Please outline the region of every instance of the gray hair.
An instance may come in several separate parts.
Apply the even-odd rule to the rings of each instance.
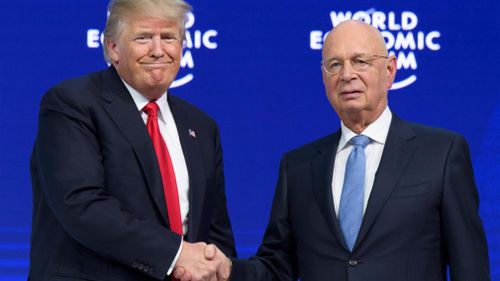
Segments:
[[[191,6],[183,0],[111,0],[108,5],[108,16],[104,32],[104,40],[116,39],[120,31],[122,25],[130,16],[145,15],[163,18],[171,20],[175,20],[179,23],[180,35],[181,39],[184,40],[185,30],[185,23],[187,19],[187,13],[191,11]],[[108,63],[111,63],[106,44],[103,45],[104,57]]]

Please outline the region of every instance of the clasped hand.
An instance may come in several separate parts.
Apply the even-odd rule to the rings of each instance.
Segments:
[[[231,268],[231,261],[214,245],[208,245],[202,242],[194,243],[184,242],[181,251],[179,258],[174,268],[173,276],[181,281],[225,281],[229,279]]]

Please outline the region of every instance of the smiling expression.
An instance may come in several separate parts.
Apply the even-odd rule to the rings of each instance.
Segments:
[[[132,18],[120,23],[120,30],[115,39],[108,40],[106,44],[112,63],[116,69],[121,78],[141,94],[151,99],[156,99],[164,94],[175,78],[179,70],[182,51],[182,39],[180,35],[179,22],[157,17],[140,17],[138,18]]]

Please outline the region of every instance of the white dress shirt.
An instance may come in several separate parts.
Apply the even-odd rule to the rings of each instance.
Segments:
[[[168,94],[166,93],[156,100],[157,105],[159,106],[158,121],[160,132],[165,142],[170,155],[175,175],[179,199],[180,208],[183,233],[187,233],[188,227],[189,199],[188,201],[189,187],[189,179],[187,167],[174,118],[170,109],[168,102]],[[129,85],[122,79],[126,87],[130,93],[146,125],[147,122],[148,115],[142,110],[150,101]],[[182,240],[173,262],[170,266],[167,273],[169,276],[179,257],[182,247]]]
[[[382,155],[392,118],[392,114],[388,106],[380,116],[361,133],[362,134],[369,137],[372,141],[365,148],[366,163],[365,176],[365,190],[364,195],[363,214],[366,210],[368,200],[372,190],[376,171],[377,171]],[[337,150],[334,165],[332,183],[332,189],[335,211],[338,217],[341,196],[343,187],[346,166],[348,157],[353,148],[353,147],[349,142],[356,134],[348,128],[341,121],[341,136]]]

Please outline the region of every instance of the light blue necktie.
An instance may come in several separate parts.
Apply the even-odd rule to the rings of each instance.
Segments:
[[[350,144],[354,146],[348,158],[346,166],[345,175],[339,210],[339,221],[344,237],[349,248],[352,251],[355,242],[362,222],[363,216],[364,192],[366,159],[364,149],[370,142],[369,137],[362,135],[357,135],[350,140]]]

